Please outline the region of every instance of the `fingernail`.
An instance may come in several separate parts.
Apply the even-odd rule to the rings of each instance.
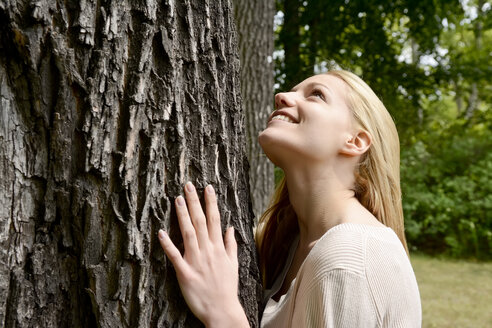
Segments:
[[[182,196],[178,196],[176,199],[177,205],[182,206],[185,204],[184,199]]]
[[[212,185],[208,185],[206,188],[207,193],[212,195],[213,193],[214,195],[214,187],[213,189]]]
[[[160,231],[159,229],[158,235],[159,239],[165,239],[165,238],[167,235],[167,233],[161,229]]]
[[[189,192],[194,192],[195,190],[194,186],[193,185],[191,182],[187,182],[185,186],[186,190]]]

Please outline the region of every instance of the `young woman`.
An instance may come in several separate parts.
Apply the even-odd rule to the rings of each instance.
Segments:
[[[369,87],[354,74],[344,71],[331,71],[306,79],[288,92],[275,95],[276,111],[271,114],[266,129],[258,136],[262,148],[272,162],[284,170],[285,176],[277,188],[270,207],[263,215],[257,228],[257,242],[264,285],[266,306],[261,319],[261,327],[421,327],[421,306],[417,283],[408,257],[404,233],[399,176],[399,142],[395,125],[383,104]],[[205,190],[206,216],[203,212],[192,183],[185,185],[186,204],[182,196],[176,198],[176,208],[185,246],[184,257],[164,232],[158,232],[161,245],[175,267],[182,292],[192,311],[208,327],[249,327],[248,322],[237,296],[238,269],[236,245],[232,229],[228,229],[223,240],[214,189],[209,185]]]

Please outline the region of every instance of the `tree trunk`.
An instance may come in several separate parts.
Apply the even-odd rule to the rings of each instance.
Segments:
[[[234,0],[234,11],[239,38],[239,49],[241,65],[241,91],[246,119],[245,123],[247,135],[247,152],[250,166],[249,173],[251,194],[254,212],[257,219],[264,212],[267,207],[274,188],[274,170],[273,165],[264,154],[258,142],[258,135],[265,127],[269,116],[273,109],[273,20],[275,12],[275,0],[265,0]]]
[[[261,291],[252,231],[253,215],[249,195],[243,114],[240,109],[239,66],[235,30],[229,1],[84,0],[78,1],[47,0],[29,1],[0,0],[0,327],[193,327],[202,325],[189,311],[181,295],[172,266],[161,249],[156,236],[159,228],[165,228],[176,242],[181,240],[173,203],[187,180],[194,181],[200,191],[210,182],[216,188],[224,227],[234,225],[239,248],[240,298],[252,326],[257,326],[257,314]]]
[[[478,17],[475,19],[473,33],[474,31],[475,44],[476,52],[480,53],[482,46],[482,38],[483,22],[485,14],[483,10],[484,2],[483,0],[478,0],[477,7],[477,13]],[[468,105],[466,109],[465,116],[466,119],[469,120],[474,116],[475,111],[479,108],[480,104],[480,93],[479,88],[476,82],[472,82],[470,89],[470,95],[468,99]]]
[[[283,71],[285,74],[281,88],[282,91],[288,91],[304,79],[313,74],[313,72],[306,72],[303,68],[305,66],[301,58],[301,41],[300,29],[301,25],[300,14],[301,0],[281,0],[280,2],[283,7],[283,11],[284,15],[283,22],[278,38],[279,43],[281,44],[284,50],[284,66]]]

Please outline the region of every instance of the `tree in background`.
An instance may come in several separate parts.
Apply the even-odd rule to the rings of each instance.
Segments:
[[[191,327],[200,325],[189,311],[181,295],[172,266],[166,259],[156,237],[158,229],[164,227],[177,242],[181,237],[173,206],[173,199],[182,192],[182,185],[190,179],[200,189],[211,182],[217,191],[224,226],[234,225],[239,248],[240,297],[251,324],[256,327],[260,286],[252,230],[253,214],[250,204],[244,130],[239,88],[239,64],[234,23],[229,2],[157,1],[56,1],[0,1],[0,321],[4,327],[154,327],[158,326]]]
[[[257,219],[264,212],[267,207],[274,188],[274,172],[273,165],[264,154],[257,140],[259,133],[265,128],[268,117],[273,110],[273,62],[272,58],[274,34],[273,27],[273,20],[275,12],[275,2],[271,0],[267,1],[261,0],[234,0],[234,11],[239,39],[239,51],[241,66],[241,93],[245,116],[245,122],[247,137],[247,151],[250,167],[249,172],[251,193],[254,213]]]
[[[277,0],[276,51],[276,86],[282,90],[288,90],[296,83],[315,73],[339,67],[351,70],[363,77],[382,99],[395,120],[399,131],[402,148],[402,189],[408,241],[411,248],[432,253],[445,253],[455,256],[472,256],[478,258],[492,257],[491,174],[491,118],[492,71],[490,60],[492,40],[492,28],[491,2],[481,0],[385,1],[377,0],[365,1],[343,0],[332,1],[314,0]]]

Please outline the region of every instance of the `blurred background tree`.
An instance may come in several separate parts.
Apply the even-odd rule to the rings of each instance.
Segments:
[[[490,59],[492,52],[492,28],[491,2],[482,0],[385,1],[375,0],[366,1],[354,0],[325,1],[321,0],[277,0],[277,13],[275,17],[276,49],[275,54],[275,91],[288,90],[307,76],[335,68],[349,69],[362,77],[382,99],[397,124],[401,141],[402,187],[407,236],[411,249],[433,254],[444,254],[459,257],[492,258],[492,163],[491,112],[492,70]]]

